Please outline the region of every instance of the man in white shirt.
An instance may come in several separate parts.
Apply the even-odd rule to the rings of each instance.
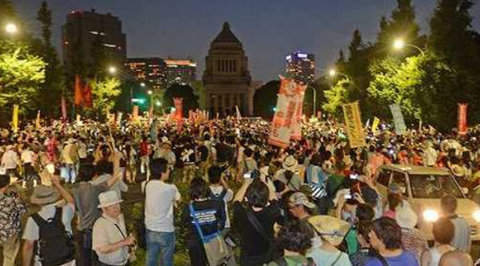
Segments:
[[[16,177],[17,175],[17,168],[20,164],[20,160],[18,155],[16,151],[14,149],[12,145],[8,145],[6,148],[6,152],[3,154],[1,162],[1,167],[3,167],[11,177]]]
[[[63,188],[57,176],[46,173],[52,181],[53,187],[44,186],[44,185],[36,187],[31,197],[31,203],[36,204],[41,206],[41,210],[38,212],[39,218],[46,222],[56,217],[57,211],[61,211],[61,221],[66,231],[70,237],[73,236],[71,222],[75,213],[74,199],[67,190]],[[41,258],[45,259],[45,257],[55,255],[53,254],[46,254],[41,250],[43,249],[37,250],[37,254],[34,254],[35,243],[43,239],[40,233],[40,227],[33,217],[29,217],[27,221],[23,236],[24,241],[22,256],[23,266],[30,266],[34,255],[34,266],[49,266],[42,264]],[[59,250],[58,254],[67,254],[71,252],[71,257],[67,255],[67,260],[60,266],[75,266],[73,239],[71,239],[71,246],[65,246],[65,250]],[[60,194],[66,202],[62,201],[58,202]],[[67,249],[71,247],[71,251]]]
[[[143,182],[142,187],[145,194],[145,218],[147,250],[147,257],[146,266],[157,266],[161,260],[163,266],[173,266],[173,256],[175,245],[174,215],[173,211],[175,204],[182,199],[176,185],[164,183],[168,180],[170,172],[167,159],[159,158],[153,160],[150,164],[151,176],[150,181]]]
[[[133,236],[127,236],[127,232],[124,217],[121,211],[120,203],[122,202],[115,191],[108,191],[99,195],[99,203],[98,208],[102,208],[102,216],[97,219],[93,228],[93,236],[92,245],[99,257],[100,265],[124,266],[129,264],[129,246],[133,246],[135,244],[135,240]]]

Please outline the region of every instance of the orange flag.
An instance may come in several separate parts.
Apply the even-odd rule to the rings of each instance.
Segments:
[[[83,92],[82,83],[80,78],[77,74],[75,77],[74,90],[74,104],[77,105],[82,105],[83,101],[84,101],[83,96]]]

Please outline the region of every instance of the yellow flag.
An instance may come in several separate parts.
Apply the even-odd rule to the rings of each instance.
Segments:
[[[366,145],[365,137],[362,125],[360,112],[358,100],[357,102],[346,104],[342,106],[344,112],[345,124],[350,144],[350,147],[354,148],[358,147],[362,147]]]
[[[42,111],[38,110],[36,120],[36,128],[39,129],[41,128],[41,112]]]
[[[19,131],[18,130],[18,119],[19,107],[18,105],[14,105],[13,107],[12,124],[12,130],[15,132]]]
[[[372,132],[375,133],[377,129],[380,122],[379,118],[375,117],[374,118],[372,125]]]

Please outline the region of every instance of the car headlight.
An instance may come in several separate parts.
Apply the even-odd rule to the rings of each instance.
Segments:
[[[430,209],[428,209],[423,212],[423,217],[425,221],[430,222],[436,222],[439,218],[439,213],[437,211]],[[479,217],[480,219],[480,216]]]
[[[480,210],[476,210],[472,215],[474,219],[476,222],[480,222]]]

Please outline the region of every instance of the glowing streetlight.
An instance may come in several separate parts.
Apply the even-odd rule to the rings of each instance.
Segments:
[[[335,69],[331,69],[330,71],[329,69],[329,74],[332,78],[333,77],[337,75],[337,73]]]
[[[140,85],[141,87],[145,87],[147,85],[143,82],[141,82]]]
[[[406,43],[401,39],[396,39],[393,44],[393,48],[396,50],[401,50],[406,46],[411,47],[416,49],[420,52],[422,56],[425,56],[425,51],[421,48],[418,46],[412,44]]]
[[[117,72],[117,68],[113,66],[109,66],[111,67],[108,67],[108,72],[111,74],[115,74]]]
[[[8,23],[5,27],[5,31],[9,34],[16,34],[18,32],[18,28],[16,24],[12,23]]]
[[[147,92],[150,96],[151,95],[153,94],[152,90],[148,90]]]
[[[157,101],[156,104],[156,106],[160,107],[162,105],[160,101]]]
[[[399,50],[403,49],[405,46],[405,42],[401,39],[396,39],[393,44],[394,49]]]

